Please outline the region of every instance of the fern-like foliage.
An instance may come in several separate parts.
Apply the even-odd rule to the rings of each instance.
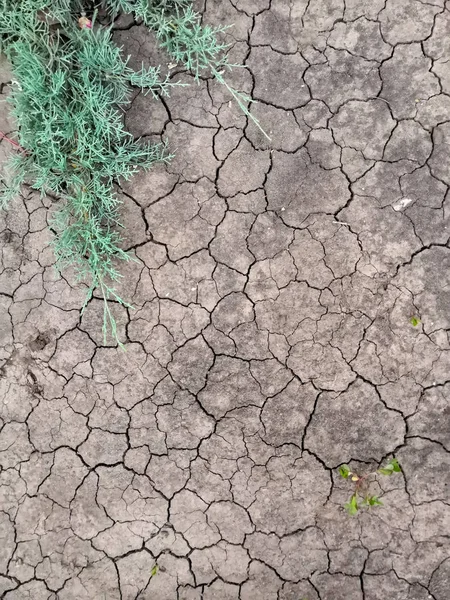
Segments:
[[[160,44],[173,58],[176,62],[184,65],[198,80],[201,75],[212,76],[226,87],[245,115],[253,121],[266,137],[270,139],[257,120],[247,107],[252,99],[247,95],[231,87],[224,76],[225,71],[237,66],[228,62],[226,52],[228,45],[218,42],[220,35],[226,31],[228,27],[218,27],[202,26],[200,16],[192,8],[190,0],[103,0],[102,4],[113,16],[122,12],[133,13],[135,18],[154,31]]]
[[[73,264],[79,276],[89,282],[88,301],[96,289],[101,290],[105,303],[104,334],[109,328],[115,334],[115,324],[108,306],[110,298],[125,304],[114,291],[114,283],[120,276],[117,259],[127,260],[128,256],[121,248],[118,218],[119,201],[113,190],[113,181],[130,178],[138,168],[149,168],[154,162],[169,159],[162,145],[147,145],[135,140],[123,127],[123,109],[129,100],[130,85],[145,89],[154,95],[168,94],[172,83],[160,76],[159,67],[133,71],[111,37],[111,29],[96,25],[94,5],[88,0],[0,0],[0,33],[1,49],[11,61],[14,77],[10,99],[17,124],[20,149],[12,160],[13,179],[1,187],[0,206],[5,206],[25,182],[44,193],[52,193],[58,200],[59,209],[55,214],[52,225],[56,233],[55,250],[58,268]],[[134,13],[135,18],[154,30],[160,43],[178,63],[182,64],[198,78],[206,71],[223,82],[222,69],[227,65],[225,57],[226,46],[218,41],[217,36],[224,29],[201,26],[200,19],[187,0],[102,0],[98,5],[114,15],[123,12]],[[229,88],[246,113],[248,98]]]

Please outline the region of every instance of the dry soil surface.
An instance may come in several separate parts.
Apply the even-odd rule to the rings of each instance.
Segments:
[[[246,65],[226,75],[230,84],[259,100],[251,108],[271,138],[270,142],[240,112],[222,87],[210,79],[196,86],[189,74],[177,73],[174,78],[194,85],[177,89],[162,105],[137,94],[125,117],[128,128],[137,136],[168,138],[175,160],[122,184],[125,246],[136,259],[124,266],[119,292],[135,309],[112,305],[126,353],[101,337],[102,301],[94,297],[81,317],[85,287],[76,284],[72,272],[56,275],[47,218],[53,202],[29,192],[2,216],[0,436],[0,596],[8,600],[444,600],[450,599],[450,194],[450,3],[442,0],[207,0],[203,6],[205,23],[235,23],[228,33],[232,61]],[[336,467],[345,462],[364,474],[395,454],[404,472],[374,484],[385,505],[350,518],[342,508],[353,485],[339,478]],[[154,52],[152,37],[143,27],[123,19],[115,35],[136,64],[169,59]],[[0,129],[9,132],[15,127],[3,115]],[[4,93],[8,91],[8,74],[3,69]],[[12,151],[3,140],[0,153]]]

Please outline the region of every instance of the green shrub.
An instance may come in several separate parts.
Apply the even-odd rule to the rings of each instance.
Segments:
[[[10,99],[17,124],[19,148],[11,162],[14,178],[2,184],[0,206],[5,207],[11,198],[18,194],[23,184],[57,197],[59,206],[51,225],[57,235],[54,246],[58,269],[74,264],[78,277],[89,282],[85,306],[97,288],[104,298],[104,335],[109,327],[115,336],[116,326],[108,305],[110,299],[126,304],[114,291],[114,283],[120,276],[117,259],[129,259],[128,255],[121,249],[118,216],[119,201],[112,188],[114,180],[129,179],[138,168],[149,168],[155,161],[167,161],[169,157],[163,145],[145,145],[125,131],[123,123],[123,108],[129,101],[130,86],[138,87],[158,97],[169,93],[173,84],[168,78],[161,78],[159,66],[133,71],[112,39],[111,28],[98,25],[91,2],[80,0],[0,0],[0,32],[1,48],[11,62],[14,78]],[[155,32],[159,43],[174,59],[192,72],[198,80],[200,74],[215,77],[226,86],[247,115],[249,98],[229,87],[222,74],[228,66],[225,44],[219,42],[217,36],[224,28],[201,27],[200,19],[187,0],[102,0],[99,5],[113,16],[121,11],[130,13]]]

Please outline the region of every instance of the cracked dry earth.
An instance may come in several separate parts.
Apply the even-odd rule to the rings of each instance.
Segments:
[[[247,65],[228,74],[228,81],[260,101],[252,109],[272,139],[268,142],[213,80],[177,90],[162,104],[137,94],[125,118],[134,135],[167,138],[177,157],[123,185],[125,246],[137,260],[124,266],[120,291],[135,310],[112,304],[126,353],[101,339],[102,302],[95,297],[80,317],[85,288],[75,285],[72,272],[56,277],[47,220],[53,202],[29,192],[2,216],[0,498],[0,591],[5,600],[448,600],[450,596],[450,193],[450,3],[443,0],[208,0],[203,8],[205,23],[231,23],[232,61]],[[336,476],[336,467],[345,461],[365,473],[395,453],[404,472],[381,482],[385,506],[349,518],[342,508],[352,489]],[[155,53],[150,33],[124,19],[115,34],[137,64],[169,59]],[[174,78],[192,83],[190,75],[177,73]],[[4,156],[11,151],[3,140],[0,150]],[[3,131],[15,128],[5,119]]]

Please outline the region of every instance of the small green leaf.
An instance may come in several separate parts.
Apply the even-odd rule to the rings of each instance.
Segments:
[[[344,506],[347,512],[350,516],[355,516],[353,515],[357,514],[358,508],[354,508],[351,504],[352,503],[346,503]]]
[[[389,464],[392,465],[394,473],[395,472],[401,472],[401,468],[397,459],[395,458],[391,459],[391,460]]]
[[[382,506],[383,504],[383,503],[377,496],[373,496],[371,497],[367,497],[367,501],[369,506]]]
[[[378,473],[379,473],[386,476],[391,476],[394,471],[393,472],[393,467],[390,467],[388,464],[386,467],[378,469]]]
[[[385,467],[378,469],[378,472],[383,475],[390,476],[395,472],[401,472],[401,468],[399,464],[397,459],[393,458],[385,466]]]
[[[153,577],[156,575],[159,569],[158,565],[156,564],[155,564],[151,571],[150,576]]]
[[[339,468],[339,474],[345,479],[346,479],[350,476],[351,472],[349,466],[346,464],[345,464],[340,467]]]
[[[357,500],[357,495],[355,494],[350,498],[349,502],[344,505],[344,508],[347,510],[348,514],[352,516],[356,514],[359,508]]]
[[[420,323],[421,322],[419,318],[415,316],[414,316],[410,319],[410,323],[415,327],[417,327]]]

